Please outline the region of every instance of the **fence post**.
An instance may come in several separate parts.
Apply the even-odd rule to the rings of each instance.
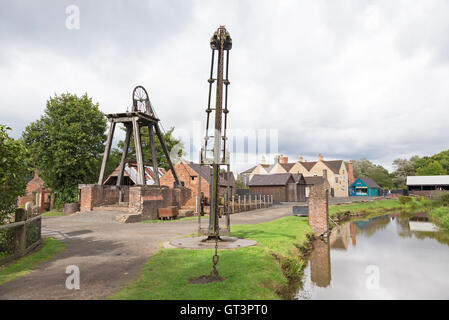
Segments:
[[[23,252],[26,248],[26,222],[23,226],[19,226],[17,231],[18,245],[18,250]],[[26,221],[27,217],[27,214],[25,210],[21,208],[17,208],[15,214],[15,222]]]
[[[241,199],[239,194],[238,197],[238,212],[241,212]]]
[[[232,211],[230,212],[235,213],[235,209],[234,196],[232,196]]]

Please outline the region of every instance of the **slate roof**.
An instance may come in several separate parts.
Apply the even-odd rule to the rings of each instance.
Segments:
[[[377,188],[381,189],[381,188],[373,179],[366,177],[359,177],[358,179],[362,180],[369,188]]]
[[[318,185],[323,183],[324,182],[324,178],[320,176],[314,176],[310,177],[304,177],[307,185]]]
[[[296,163],[283,163],[279,165],[281,165],[281,167],[283,167],[288,173],[291,169],[295,164]]]
[[[279,173],[277,174],[257,174],[253,176],[249,183],[249,186],[282,186],[287,184],[292,175],[291,173]]]
[[[212,170],[210,166],[202,166],[198,164],[192,162],[184,163],[187,165],[198,174],[203,178],[210,184],[211,182],[211,170]],[[221,172],[220,175],[220,185],[223,186],[227,186],[227,172]],[[234,186],[235,182],[234,176],[232,172],[229,173],[230,181],[230,186]]]

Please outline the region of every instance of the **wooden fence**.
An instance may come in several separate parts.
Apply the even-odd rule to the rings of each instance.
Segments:
[[[41,215],[40,211],[37,215],[32,216],[31,210],[28,212],[23,209],[17,209],[15,215],[15,223],[0,225],[0,265],[7,263],[19,257],[28,253],[39,245],[41,244]]]
[[[235,213],[270,207],[273,205],[273,195],[251,194],[247,195],[236,195],[231,198],[229,202],[230,210],[230,214]],[[198,204],[198,197],[197,199],[196,205],[197,215],[200,208]],[[224,210],[223,206],[220,206],[221,209]]]

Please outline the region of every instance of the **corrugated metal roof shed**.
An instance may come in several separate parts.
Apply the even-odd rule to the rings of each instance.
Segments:
[[[432,185],[449,185],[449,175],[441,175],[439,176],[407,176],[407,186],[411,186],[415,185],[419,186]]]

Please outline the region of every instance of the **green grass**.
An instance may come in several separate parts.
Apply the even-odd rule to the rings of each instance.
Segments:
[[[258,241],[258,246],[231,250],[219,250],[218,273],[227,280],[205,284],[190,284],[188,279],[209,274],[212,268],[212,262],[213,250],[162,249],[150,258],[145,265],[141,277],[134,283],[124,288],[110,298],[115,299],[185,299],[189,300],[218,299],[281,299],[282,293],[286,291],[291,278],[299,278],[302,274],[303,261],[301,247],[305,246],[308,241],[307,235],[312,233],[306,218],[300,218],[292,216],[265,223],[249,225],[238,225],[232,227],[232,236],[251,239]]]
[[[430,218],[440,226],[444,228],[445,229],[449,230],[449,207],[440,207],[438,208],[432,209],[429,214]]]
[[[55,254],[65,250],[65,243],[64,243],[53,238],[48,238],[43,241],[43,245],[38,251],[23,257],[16,261],[11,264],[1,267],[0,268],[0,286],[19,277],[29,274],[36,265],[36,264],[53,258]]]
[[[52,211],[45,212],[41,215],[45,217],[59,216],[63,216],[65,215],[63,211],[54,210],[50,210]]]
[[[380,200],[368,202],[355,202],[350,204],[334,205],[329,206],[329,215],[332,217],[339,217],[347,213],[353,214],[356,213],[374,213],[377,211],[382,211],[396,209],[401,209],[403,206],[398,200],[394,199],[389,199],[385,200]]]

